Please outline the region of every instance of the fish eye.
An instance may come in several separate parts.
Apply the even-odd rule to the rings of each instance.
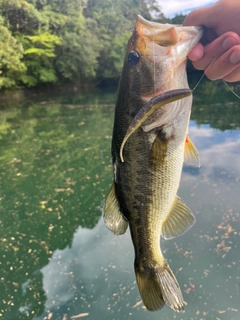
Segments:
[[[134,66],[135,65],[139,62],[140,58],[140,56],[137,51],[134,50],[132,51],[128,54],[128,63],[130,66]]]

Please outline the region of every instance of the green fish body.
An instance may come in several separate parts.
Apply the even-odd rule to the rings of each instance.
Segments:
[[[186,56],[191,49],[199,40],[201,36],[200,28],[193,27],[180,27],[149,22],[139,16],[133,34],[128,43],[126,56],[119,85],[115,114],[112,143],[112,154],[114,181],[105,203],[104,219],[107,226],[114,234],[123,234],[129,225],[135,252],[135,274],[141,297],[147,309],[152,311],[162,308],[165,304],[176,311],[182,311],[184,303],[180,287],[174,275],[163,256],[160,246],[160,236],[169,239],[181,235],[193,225],[195,221],[194,217],[189,209],[177,195],[184,160],[199,167],[198,153],[188,136],[188,125],[191,111],[192,97],[188,85],[186,74]]]

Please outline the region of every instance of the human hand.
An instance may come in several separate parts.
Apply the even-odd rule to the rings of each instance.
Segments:
[[[205,29],[203,38],[199,44],[189,52],[189,57],[193,62],[194,67],[200,70],[204,70],[208,78],[212,80],[221,79],[231,82],[240,80],[240,22],[240,5],[239,0],[221,0],[211,6],[202,8],[192,11],[187,17],[184,22],[183,26],[198,25],[203,25]]]

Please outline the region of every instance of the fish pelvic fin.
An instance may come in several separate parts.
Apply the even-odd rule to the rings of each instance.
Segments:
[[[195,167],[200,167],[200,163],[199,154],[197,149],[193,143],[187,133],[185,144],[184,155],[184,164]]]
[[[162,225],[162,232],[161,234],[164,239],[168,240],[183,234],[184,233],[192,227],[195,222],[195,218],[188,207],[185,204],[179,197],[176,197],[171,209],[165,220]]]
[[[140,294],[144,304],[149,311],[155,311],[161,309],[165,304],[175,311],[179,312],[184,309],[184,302],[181,290],[176,278],[173,273],[166,261],[164,259],[164,263],[153,267],[139,267],[135,260],[135,270],[136,278]]]
[[[128,225],[128,222],[124,217],[120,210],[119,202],[118,201],[115,194],[115,191],[114,182],[111,187],[110,191],[106,199],[104,209],[104,213],[103,215],[104,221],[108,229],[114,233],[116,235],[120,235],[125,233],[127,229]]]

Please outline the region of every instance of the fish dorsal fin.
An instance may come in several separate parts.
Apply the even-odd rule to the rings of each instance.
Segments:
[[[122,162],[124,162],[123,153],[124,146],[129,137],[142,125],[144,121],[148,119],[148,117],[152,115],[154,111],[169,103],[186,97],[191,95],[192,91],[189,89],[177,89],[175,90],[168,91],[166,92],[161,94],[154,97],[140,109],[130,124],[130,125],[125,135],[120,148],[120,158]]]
[[[128,223],[121,213],[118,201],[115,194],[115,190],[114,183],[113,183],[110,190],[105,202],[103,218],[108,229],[117,235],[123,234],[127,231]]]
[[[196,167],[200,167],[200,163],[199,154],[195,146],[188,135],[187,133],[185,144],[184,157],[184,164]]]
[[[170,212],[163,223],[162,228],[162,236],[163,238],[168,240],[178,236],[186,232],[195,223],[195,219],[189,208],[185,205],[179,197],[176,197]]]

